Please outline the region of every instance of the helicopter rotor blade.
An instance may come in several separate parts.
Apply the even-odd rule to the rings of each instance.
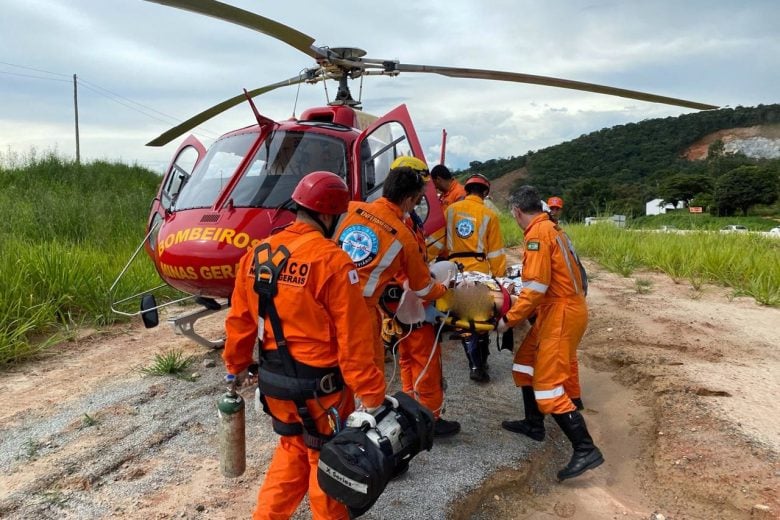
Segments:
[[[544,76],[493,70],[438,66],[405,64],[395,63],[391,70],[401,72],[410,72],[433,73],[451,77],[481,79],[533,84],[591,92],[651,102],[702,110],[715,109],[720,108],[713,105],[659,95],[637,91],[577,81]],[[385,62],[385,69],[389,68],[394,64]]]
[[[165,132],[146,144],[146,146],[163,146],[190,130],[196,127],[202,123],[223,112],[247,100],[247,96],[254,97],[284,86],[294,85],[306,81],[314,81],[314,74],[318,69],[310,69],[305,72],[297,76],[269,85],[252,90],[235,96],[205,110]]]
[[[283,24],[248,11],[214,0],[147,0],[147,1],[181,9],[208,16],[239,25],[265,34],[275,38],[285,43],[315,59],[326,56],[326,52],[313,45],[314,38]]]

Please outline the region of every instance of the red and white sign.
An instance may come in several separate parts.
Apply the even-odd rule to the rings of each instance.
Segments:
[[[689,207],[689,212],[692,213],[701,213],[703,212],[703,208],[701,207]]]

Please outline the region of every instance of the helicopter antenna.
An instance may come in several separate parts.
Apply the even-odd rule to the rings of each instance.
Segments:
[[[258,110],[251,96],[248,91],[244,88],[243,90],[249,104],[257,121],[258,125],[262,126],[264,124],[272,124],[273,120],[270,119],[261,115]]]
[[[297,88],[294,104],[293,108],[292,117],[294,119],[296,118],[297,104],[299,97],[300,91],[300,87],[301,83],[298,83]],[[301,70],[301,74],[306,72],[305,68]]]
[[[323,80],[323,85],[325,93],[326,99],[326,104],[330,105],[329,94],[326,80]]]

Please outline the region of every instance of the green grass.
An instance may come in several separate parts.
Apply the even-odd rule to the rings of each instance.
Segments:
[[[663,226],[672,226],[678,229],[689,230],[718,230],[727,225],[744,225],[751,231],[767,231],[774,227],[780,225],[780,221],[768,217],[754,216],[715,217],[708,214],[691,214],[683,211],[651,216],[643,216],[632,219],[627,225],[632,229],[659,229]]]
[[[652,281],[645,278],[637,278],[635,281],[635,286],[637,294],[646,294],[650,292],[652,287]]]
[[[170,350],[165,352],[156,354],[153,363],[148,366],[140,368],[141,372],[147,375],[161,376],[164,375],[173,375],[181,378],[195,359],[191,356],[185,356],[183,352],[179,350]]]
[[[627,277],[640,268],[664,272],[677,281],[690,283],[694,291],[700,291],[704,283],[712,283],[732,288],[735,294],[753,297],[759,303],[770,306],[780,306],[780,240],[756,234],[746,233],[692,232],[683,234],[675,233],[661,233],[632,229],[622,229],[607,224],[588,226],[573,224],[565,227],[581,255],[595,260],[608,269]],[[515,230],[503,228],[504,237],[514,237]],[[513,222],[502,220],[502,226],[518,227]],[[518,242],[507,242],[507,246],[516,246]],[[722,227],[723,218],[714,228]]]
[[[51,154],[39,158],[33,154],[22,161],[0,157],[0,202],[4,215],[0,222],[0,364],[22,360],[33,355],[64,338],[72,327],[85,324],[104,326],[121,318],[110,311],[109,287],[145,234],[145,224],[150,204],[160,181],[159,175],[140,167],[96,162],[81,165],[61,159]],[[159,283],[154,267],[147,259],[140,259],[117,288],[117,294],[130,295]]]

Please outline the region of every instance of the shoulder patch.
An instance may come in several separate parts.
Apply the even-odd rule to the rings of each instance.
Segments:
[[[358,268],[364,267],[373,261],[377,255],[380,247],[378,234],[372,229],[367,226],[356,224],[352,224],[344,229],[338,239],[342,249],[347,253]]]
[[[526,246],[526,250],[529,251],[539,251],[540,247],[540,242],[538,241],[529,241]]]

